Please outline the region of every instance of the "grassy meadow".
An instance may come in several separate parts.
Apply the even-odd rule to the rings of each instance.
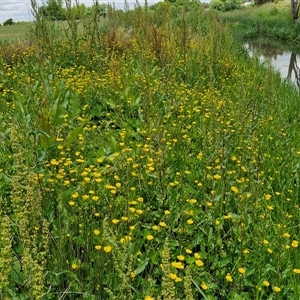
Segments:
[[[300,122],[299,90],[281,81],[280,76],[247,56],[244,50],[235,43],[228,28],[213,14],[198,7],[187,13],[179,7],[164,3],[154,11],[146,7],[124,12],[109,10],[105,21],[95,13],[91,19],[70,19],[67,31],[39,17],[29,30],[27,39],[0,48],[0,271],[0,299],[129,299],[149,300],[202,299],[281,299],[298,300],[300,295],[299,210],[300,188]]]
[[[219,13],[220,18],[226,23],[232,24],[231,25],[232,32],[236,39],[243,40],[255,39],[259,38],[273,43],[278,42],[282,45],[297,49],[299,50],[300,46],[300,27],[299,23],[294,24],[292,17],[291,6],[291,2],[287,0],[280,0],[257,6],[251,5],[242,8],[242,9]]]
[[[19,23],[21,24],[16,24],[8,26],[0,26],[0,42],[8,41],[9,42],[19,40],[24,38],[30,26],[30,24],[28,23]]]

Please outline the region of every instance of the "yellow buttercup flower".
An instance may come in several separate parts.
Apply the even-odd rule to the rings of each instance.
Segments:
[[[208,289],[208,285],[206,283],[202,283],[201,286],[201,287],[203,290],[207,290]]]
[[[231,187],[231,191],[232,191],[237,194],[238,192],[239,194],[239,191],[237,187],[233,186]]]
[[[106,246],[102,249],[107,253],[111,252],[112,248],[112,246]]]
[[[277,286],[274,286],[273,289],[273,291],[277,293],[281,291],[281,288]]]
[[[232,282],[233,280],[232,275],[231,277],[230,273],[226,273],[228,274],[225,276],[226,281],[228,282]]]
[[[293,269],[293,272],[296,274],[300,274],[300,269]]]
[[[263,280],[263,285],[267,287],[271,284],[269,282],[265,280],[264,282]]]
[[[200,267],[204,265],[203,261],[199,259],[195,261],[195,264]]]
[[[146,239],[150,241],[153,240],[154,237],[152,235],[148,235],[147,234]]]

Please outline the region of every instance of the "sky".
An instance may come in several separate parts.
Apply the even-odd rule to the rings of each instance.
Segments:
[[[20,21],[32,21],[33,19],[31,15],[30,9],[31,5],[30,6],[31,0],[0,0],[0,23],[2,23],[11,17],[15,22]],[[120,9],[124,7],[124,0],[99,0],[99,3],[114,3],[116,8]],[[93,0],[79,0],[80,3],[89,6],[93,5]],[[159,0],[148,0],[149,5],[159,2]],[[135,2],[134,0],[127,0],[132,8]],[[42,5],[43,1],[41,0],[37,0],[38,5]],[[139,0],[140,4],[143,5],[145,1]]]

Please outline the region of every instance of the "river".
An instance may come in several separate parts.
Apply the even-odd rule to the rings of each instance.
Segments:
[[[248,52],[250,56],[256,56],[262,62],[268,61],[273,66],[275,70],[279,71],[283,79],[291,82],[300,89],[300,54],[294,51],[290,50],[286,50],[281,47],[266,43],[256,42],[249,42],[243,45]]]

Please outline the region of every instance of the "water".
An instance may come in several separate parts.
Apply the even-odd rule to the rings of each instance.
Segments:
[[[254,56],[258,57],[261,62],[265,62],[268,61],[274,68],[276,70],[280,72],[282,78],[291,82],[300,89],[300,54],[290,50],[286,50],[278,46],[273,45],[265,43],[255,42],[247,43],[243,45],[248,51],[250,56]]]

